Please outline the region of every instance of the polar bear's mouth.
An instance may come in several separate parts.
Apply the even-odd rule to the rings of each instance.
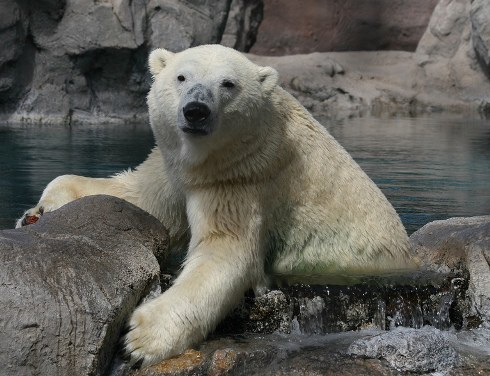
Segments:
[[[189,127],[186,126],[181,128],[181,130],[185,133],[197,135],[207,135],[210,133],[205,129],[201,128],[197,128]]]

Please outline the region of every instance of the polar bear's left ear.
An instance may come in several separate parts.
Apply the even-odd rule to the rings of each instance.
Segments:
[[[152,51],[149,57],[149,68],[151,73],[154,77],[160,73],[162,69],[166,66],[168,62],[175,54],[167,50],[159,48]]]
[[[262,85],[264,92],[269,93],[274,89],[277,84],[278,80],[278,73],[274,68],[270,67],[260,67],[259,70],[259,79]]]

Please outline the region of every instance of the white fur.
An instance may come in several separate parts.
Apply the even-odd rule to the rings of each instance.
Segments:
[[[415,267],[409,252],[407,235],[395,211],[380,191],[339,144],[311,116],[296,100],[277,85],[277,72],[271,67],[259,67],[234,50],[216,45],[208,45],[194,48],[175,54],[160,49],[152,52],[149,64],[154,80],[148,99],[151,125],[158,145],[143,164],[134,171],[128,171],[108,179],[93,179],[71,176],[59,177],[48,185],[38,205],[25,214],[38,215],[41,207],[46,211],[53,210],[78,197],[100,193],[115,195],[134,203],[159,218],[169,228],[173,247],[191,237],[184,267],[173,286],[160,297],[139,307],[132,316],[126,344],[134,359],[144,358],[144,364],[149,364],[179,353],[203,339],[241,298],[246,290],[261,285],[268,279],[306,279],[312,275],[355,275],[405,269]],[[198,82],[213,93],[213,132],[206,136],[185,135],[178,127],[179,104],[186,90]],[[231,89],[221,86],[222,80],[231,80],[236,86]],[[177,81],[177,75],[185,75],[185,82]]]

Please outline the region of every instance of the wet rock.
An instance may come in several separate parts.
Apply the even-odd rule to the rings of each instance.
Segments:
[[[144,295],[153,287],[158,288],[159,264],[157,259],[163,260],[168,242],[168,235],[160,222],[140,209],[122,200],[107,196],[92,196],[75,201],[54,212],[45,214],[37,223],[20,229],[0,231],[0,354],[1,374],[6,376],[35,374],[48,375],[101,375],[106,371],[116,350],[122,330],[131,312]]]
[[[456,351],[445,337],[439,330],[425,327],[421,329],[398,328],[392,331],[361,339],[354,341],[349,347],[347,352],[352,355],[361,356],[371,358],[382,358],[387,360],[391,366],[399,371],[422,373],[433,372],[441,372],[446,371],[458,365],[459,359]]]
[[[411,241],[417,254],[421,259],[426,268],[439,272],[458,271],[468,276],[469,284],[467,293],[468,311],[466,319],[467,325],[471,327],[478,326],[482,321],[485,326],[490,326],[490,216],[466,218],[453,218],[443,221],[435,221],[426,225],[411,236]]]

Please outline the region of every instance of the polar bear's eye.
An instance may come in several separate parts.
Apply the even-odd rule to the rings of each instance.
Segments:
[[[236,85],[232,82],[228,80],[224,80],[221,85],[226,88],[234,88],[235,86]]]
[[[177,77],[178,81],[183,82],[184,82],[186,78],[184,77],[186,76],[180,75]]]

